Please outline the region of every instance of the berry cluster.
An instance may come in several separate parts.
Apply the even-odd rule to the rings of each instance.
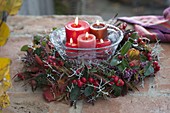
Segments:
[[[117,76],[115,75],[113,75],[109,77],[110,79],[110,83],[109,84],[111,85],[116,84],[116,86],[123,86],[124,85],[124,81]]]
[[[157,61],[154,61],[153,64],[154,69],[154,73],[158,72],[160,69],[160,67]]]
[[[98,86],[99,84],[98,80],[93,79],[95,78],[89,77],[87,80],[85,77],[81,77],[81,78],[76,80],[75,78],[72,82],[74,85],[79,85],[77,86],[81,88],[81,86],[82,88],[84,84],[85,85],[87,83],[93,84],[94,86]]]

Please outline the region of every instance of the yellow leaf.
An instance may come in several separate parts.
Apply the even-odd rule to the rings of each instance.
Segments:
[[[11,60],[8,58],[0,58],[0,97],[3,93],[3,92],[7,91],[10,87],[11,86],[10,73],[9,74],[10,70],[10,66]]]
[[[10,100],[8,94],[4,93],[0,96],[0,108],[5,108],[9,106],[10,102]]]
[[[0,19],[0,24],[2,22],[2,23],[0,27],[0,46],[3,46],[6,42],[10,34],[10,30],[6,23],[4,21],[3,23]]]
[[[0,12],[4,11],[6,6],[7,0],[0,0]]]
[[[7,11],[9,15],[13,15],[17,14],[18,10],[21,8],[23,0],[7,0],[7,2],[6,6],[5,11]]]

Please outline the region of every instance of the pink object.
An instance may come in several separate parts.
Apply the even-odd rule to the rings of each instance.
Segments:
[[[78,44],[78,48],[95,48],[96,46],[96,37],[92,34],[88,34],[88,32],[85,34],[83,34],[79,35],[77,40]]]
[[[77,40],[78,36],[87,32],[89,32],[89,30],[90,26],[88,22],[83,20],[78,20],[77,18],[77,24],[75,19],[75,21],[68,22],[65,26],[66,34],[66,42],[69,42],[70,40],[71,37],[73,39],[73,43],[77,43]]]

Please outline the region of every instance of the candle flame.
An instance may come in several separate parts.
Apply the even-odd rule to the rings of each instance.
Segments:
[[[74,39],[70,38],[70,44],[73,44],[73,40]]]
[[[96,20],[96,24],[99,25],[100,25],[99,20]]]
[[[89,33],[87,32],[86,31],[85,37],[88,38],[89,37]]]
[[[103,43],[104,43],[103,39],[100,39],[100,42]]]
[[[78,25],[78,17],[76,17],[75,21],[75,25]]]

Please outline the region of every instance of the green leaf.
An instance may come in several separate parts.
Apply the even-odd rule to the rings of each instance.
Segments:
[[[149,62],[144,68],[144,75],[147,76],[153,73],[154,73],[154,69],[151,62]]]
[[[121,71],[124,71],[128,66],[128,61],[124,59],[123,59],[121,63],[118,65],[118,69]]]
[[[46,46],[46,41],[42,41],[42,45],[45,46]]]
[[[132,44],[130,41],[127,41],[123,46],[121,49],[121,55],[123,56],[127,53],[130,48],[131,48]]]
[[[29,49],[28,45],[24,45],[23,47],[22,45],[21,51],[27,51]]]
[[[133,32],[133,35],[132,33],[131,38],[133,38],[134,39],[139,37],[139,36],[137,32]]]
[[[80,94],[80,88],[77,86],[76,86],[71,90],[70,95],[70,100],[73,101],[77,100]]]
[[[111,66],[115,66],[121,63],[121,61],[115,57],[113,57],[110,63]]]
[[[121,95],[121,92],[123,90],[119,87],[115,85],[113,85],[114,95],[117,97]]]
[[[95,68],[93,68],[89,70],[92,74],[93,73],[97,72],[97,69]]]
[[[35,48],[37,49],[33,52],[39,56],[41,56],[42,48]]]
[[[141,54],[140,56],[140,60],[141,62],[145,62],[147,59],[147,57],[145,55]]]
[[[91,95],[93,93],[94,89],[95,88],[89,86],[85,88],[84,93],[86,97],[87,95],[87,97]]]
[[[40,42],[41,36],[36,35],[36,37],[35,35],[33,40],[35,44],[39,44]]]

